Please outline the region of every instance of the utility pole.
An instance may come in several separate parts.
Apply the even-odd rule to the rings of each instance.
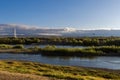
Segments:
[[[14,38],[17,38],[16,32],[16,28],[14,28]]]

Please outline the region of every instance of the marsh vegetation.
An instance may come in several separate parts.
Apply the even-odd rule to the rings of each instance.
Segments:
[[[35,54],[36,52],[36,54],[39,53],[43,55],[54,56],[120,56],[120,46],[100,46],[98,47],[94,46],[83,48],[57,48],[56,46],[52,45],[48,45],[43,48],[41,48],[38,46],[34,46],[29,48],[25,48],[24,45],[16,45],[12,46],[14,45],[1,44],[0,47],[1,51],[0,49],[0,52],[14,52],[19,53],[17,52],[21,53],[19,52],[27,53],[25,52],[30,53],[31,53]]]
[[[94,37],[88,38],[90,37],[78,38],[66,38],[58,37],[55,37],[51,38],[1,38],[0,41],[0,52],[3,53],[10,53],[8,52],[14,53],[21,54],[19,53],[36,54],[40,54],[43,56],[61,56],[70,57],[68,56],[77,57],[85,57],[104,56],[120,56],[120,38],[118,37]],[[38,75],[42,76],[46,76],[54,79],[58,79],[75,80],[104,80],[109,79],[118,80],[120,79],[119,75],[120,73],[119,69],[118,71],[112,70],[103,69],[87,68],[79,67],[61,66],[56,66],[44,64],[30,62],[10,61],[0,61],[0,70],[5,71],[21,73]],[[57,47],[57,45],[63,45],[82,46],[86,46],[88,47],[80,48],[67,48]],[[29,47],[27,48],[23,45],[27,44],[31,45],[32,44],[45,44],[48,45],[44,47],[36,46]]]

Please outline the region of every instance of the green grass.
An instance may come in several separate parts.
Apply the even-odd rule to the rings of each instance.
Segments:
[[[86,48],[57,48],[53,46],[54,47],[50,46],[48,46],[44,48],[40,48],[38,51],[42,52],[42,55],[57,56],[120,56],[120,46],[104,46],[94,47],[94,46]]]
[[[4,44],[0,44],[0,49],[9,49],[13,47],[14,46]]]
[[[24,45],[16,45],[11,48],[18,49],[24,49]]]
[[[0,70],[5,71],[13,72],[22,73],[33,74],[37,75],[50,77],[58,79],[74,80],[106,80],[108,79],[113,80],[111,79],[115,80],[119,80],[120,78],[119,73],[120,75],[120,71],[107,70],[88,68],[79,67],[63,66],[55,66],[46,64],[42,64],[33,62],[13,61],[0,61]]]
[[[12,52],[16,53],[14,52],[19,53],[17,52],[21,53],[19,52],[26,53],[41,53],[42,55],[51,56],[84,56],[82,57],[87,56],[120,56],[120,46],[101,46],[97,47],[93,46],[86,48],[58,48],[55,46],[49,45],[43,48],[41,48],[38,46],[34,46],[30,48],[24,48],[24,46],[22,45],[14,45],[16,46],[2,44],[0,46],[0,52]]]

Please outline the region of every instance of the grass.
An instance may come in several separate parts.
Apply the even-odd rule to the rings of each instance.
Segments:
[[[42,55],[55,56],[120,56],[120,46],[104,46],[96,47],[92,46],[94,47],[82,48],[57,48],[53,46],[54,47],[50,46],[48,46],[44,48],[40,48],[38,51],[42,52]]]
[[[0,71],[0,80],[54,80],[46,77],[40,76],[29,74],[25,74],[17,73],[13,73],[6,71]]]
[[[5,60],[7,61],[0,61],[0,69],[1,71],[5,71],[17,73],[32,74],[36,75],[45,76],[56,79],[74,80],[109,80],[107,79],[114,80],[119,80],[120,78],[119,73],[120,75],[120,73],[119,69],[118,71],[109,70],[101,69],[87,68],[79,67],[63,66],[56,66],[45,64],[38,63],[34,62],[30,62],[18,61],[9,61]]]
[[[1,44],[0,45],[0,49],[8,49],[13,47],[11,45]]]
[[[24,48],[24,46],[22,45],[14,45],[16,46],[2,44],[0,46],[0,52],[7,52],[22,53],[41,53],[42,55],[49,56],[84,56],[82,57],[87,56],[120,56],[120,46],[102,46],[96,47],[92,46],[87,48],[58,48],[55,46],[49,45],[43,48],[41,48],[38,46],[33,47],[29,48]]]

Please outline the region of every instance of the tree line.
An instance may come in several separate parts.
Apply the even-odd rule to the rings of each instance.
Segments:
[[[75,45],[80,46],[112,46],[110,45],[120,46],[120,37],[87,37],[75,38],[71,38],[57,37],[50,37],[46,38],[0,38],[0,44],[34,44],[32,43],[39,44],[43,44],[58,45],[72,45],[77,46]]]

